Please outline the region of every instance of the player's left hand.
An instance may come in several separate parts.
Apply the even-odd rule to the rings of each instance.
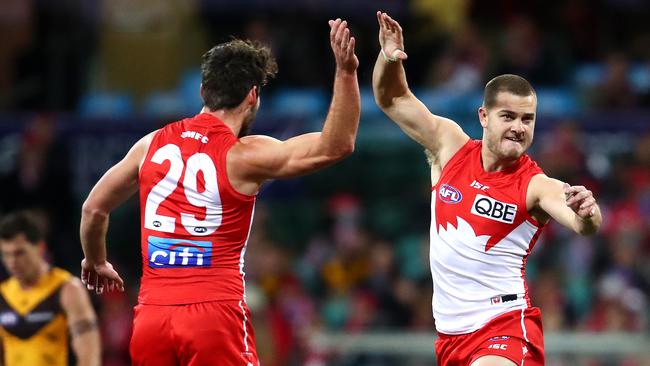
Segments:
[[[84,258],[81,263],[81,280],[88,290],[94,291],[98,294],[105,292],[103,291],[110,292],[116,290],[124,291],[124,282],[109,262],[94,265],[90,263]]]
[[[564,182],[564,189],[566,200],[566,205],[572,209],[581,219],[588,219],[595,215],[597,208],[597,204],[592,192],[583,186],[571,186]]]

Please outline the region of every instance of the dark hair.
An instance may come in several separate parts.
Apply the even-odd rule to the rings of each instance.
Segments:
[[[494,78],[487,83],[484,90],[484,94],[483,107],[490,108],[495,105],[498,93],[503,92],[508,92],[518,96],[523,96],[536,95],[535,91],[530,83],[525,79],[517,75],[509,74],[504,74]]]
[[[35,244],[44,239],[42,225],[40,220],[32,214],[27,211],[19,211],[8,214],[0,220],[0,240],[10,240],[20,234],[24,234],[26,238],[30,243]]]
[[[253,86],[261,87],[277,73],[277,65],[269,48],[257,42],[236,39],[229,42],[217,45],[203,55],[203,62],[201,66],[202,76],[203,99],[204,103],[210,110],[227,109],[233,108],[240,104]]]

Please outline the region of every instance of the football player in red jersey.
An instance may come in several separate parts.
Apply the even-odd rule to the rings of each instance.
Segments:
[[[295,177],[316,171],[341,160],[353,152],[360,115],[360,99],[357,75],[358,60],[355,54],[355,39],[351,35],[345,20],[329,20],[331,46],[336,63],[332,101],[321,132],[304,134],[282,141],[266,136],[245,136],[258,110],[260,89],[276,71],[276,64],[268,49],[255,43],[237,40],[215,46],[203,56],[201,95],[205,105],[200,114],[168,125],[145,136],[133,146],[124,159],[111,168],[94,187],[83,206],[80,233],[85,257],[82,262],[82,279],[89,289],[99,292],[123,288],[124,282],[107,260],[105,239],[111,211],[139,190],[141,206],[141,248],[143,272],[130,349],[133,365],[259,365],[250,318],[245,300],[244,257],[252,220],[256,195],[264,182],[270,179]]]
[[[408,89],[403,63],[406,58],[402,29],[399,23],[383,12],[377,12],[381,50],[373,71],[373,89],[377,104],[406,134],[425,148],[431,165],[432,195],[432,211],[430,258],[434,289],[432,306],[437,330],[436,352],[439,364],[445,366],[543,365],[544,359],[540,309],[531,306],[524,277],[526,259],[545,225],[551,218],[580,234],[587,235],[595,233],[601,225],[602,216],[592,192],[581,186],[572,186],[547,176],[525,153],[533,141],[537,102],[536,92],[525,79],[515,75],[501,75],[488,82],[485,88],[483,104],[478,109],[478,117],[484,133],[481,140],[473,140],[452,120],[435,115]]]

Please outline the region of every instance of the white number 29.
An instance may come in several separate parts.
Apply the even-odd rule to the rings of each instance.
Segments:
[[[150,160],[154,163],[161,164],[165,161],[170,161],[170,167],[165,176],[151,190],[146,199],[144,223],[145,228],[163,232],[173,233],[175,229],[176,218],[157,214],[158,208],[177,187],[184,168],[185,175],[182,183],[187,201],[195,207],[205,207],[206,215],[204,220],[198,220],[194,214],[180,212],[181,223],[191,235],[204,236],[214,233],[220,227],[222,215],[221,202],[219,193],[216,168],[211,158],[206,153],[196,153],[189,157],[185,167],[180,149],[177,145],[167,144],[156,151]],[[199,193],[197,178],[199,172],[203,172],[205,184],[205,190]]]

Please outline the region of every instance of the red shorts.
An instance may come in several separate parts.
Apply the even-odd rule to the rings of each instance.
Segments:
[[[132,365],[149,366],[185,365],[190,366],[216,365],[231,366],[258,366],[259,362],[255,347],[253,330],[250,321],[250,314],[244,301],[213,301],[183,305],[139,305],[135,306],[134,324],[130,347]]]
[[[523,310],[516,310],[505,313],[493,319],[480,329],[471,333],[459,335],[448,335],[439,333],[435,344],[438,366],[468,366],[480,357],[489,355],[505,357],[518,365],[533,366],[544,366],[543,334],[541,319],[541,314],[539,308],[528,308]]]

